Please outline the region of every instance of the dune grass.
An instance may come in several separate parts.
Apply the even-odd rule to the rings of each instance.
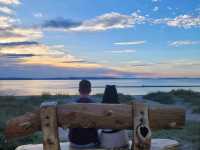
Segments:
[[[190,91],[192,90],[185,90],[181,89],[179,90],[172,90],[169,92],[158,92],[150,93],[144,96],[145,100],[146,99],[152,100],[163,104],[174,104],[178,102],[189,104],[192,108],[193,112],[198,113],[200,113],[200,92]]]
[[[182,150],[199,150],[200,148],[200,123],[196,122],[187,122],[184,128],[182,129],[163,130],[162,130],[154,132],[152,137],[155,138],[167,138],[177,140],[180,144],[181,145],[180,148]]]

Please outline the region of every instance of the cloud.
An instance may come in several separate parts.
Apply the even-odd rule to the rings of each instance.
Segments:
[[[30,41],[26,41],[24,42],[16,42],[4,43],[0,43],[0,49],[2,47],[6,47],[4,46],[9,47],[14,46],[27,45],[38,45],[38,43],[36,42]]]
[[[157,7],[156,5],[153,9],[154,12],[158,11],[159,9],[158,5]]]
[[[172,46],[177,47],[187,45],[195,45],[200,44],[200,41],[196,41],[186,40],[181,40],[179,41],[175,41],[170,43],[169,45]]]
[[[73,68],[86,68],[84,69],[91,68],[97,68],[101,67],[101,65],[93,62],[89,62],[78,58],[70,54],[65,50],[63,50],[63,46],[59,45],[47,46],[48,45],[41,44],[34,42],[22,42],[18,43],[5,43],[0,45],[0,57],[4,56],[9,56],[9,58],[11,58],[15,59],[16,65],[31,65],[50,66],[54,67]]]
[[[184,14],[186,15],[180,15],[174,18],[169,18],[153,19],[155,20],[151,19],[149,20],[151,20],[153,24],[165,24],[172,27],[176,27],[188,29],[189,28],[196,27],[200,27],[200,16],[195,16],[197,17],[189,15],[188,15]]]
[[[65,61],[61,63],[89,63],[85,60],[79,60],[75,61]]]
[[[38,12],[39,13],[35,13],[32,15],[36,18],[43,18],[44,16],[42,13]]]
[[[122,50],[113,50],[109,52],[116,54],[128,53],[132,53],[136,52],[136,50],[130,49],[126,49]]]
[[[116,12],[113,12],[109,13],[103,14],[94,18],[82,21],[75,21],[67,19],[59,18],[45,21],[42,25],[42,28],[46,30],[55,31],[76,32],[91,32],[104,31],[114,29],[119,29],[132,28],[139,24],[153,24],[155,25],[164,24],[171,27],[176,27],[188,29],[189,28],[195,27],[199,27],[200,25],[200,16],[195,16],[184,14],[186,15],[180,15],[174,18],[151,18],[147,16],[146,17],[141,15],[140,16],[138,12],[135,12],[129,15],[121,14]],[[156,6],[153,11],[157,11],[159,8]]]
[[[189,28],[197,26],[200,26],[200,16],[196,17],[195,17],[188,15],[181,15],[171,20],[170,19],[167,21],[167,25],[177,27]]]
[[[8,5],[13,5],[11,4],[19,5],[20,3],[20,1],[18,0],[0,0],[0,3]]]
[[[5,16],[0,16],[0,43],[10,43],[17,42],[32,41],[40,39],[43,37],[43,33],[42,33],[41,29],[20,27],[19,26],[21,22],[20,19],[13,17],[15,16],[9,16],[15,13],[13,10],[6,6],[3,7],[0,7],[0,12],[2,12],[6,14]],[[0,0],[0,3],[7,4],[18,4],[21,3],[17,0],[9,0],[3,1],[5,0]]]
[[[12,18],[8,16],[0,16],[0,29],[5,29],[10,27],[14,24],[12,23],[16,23],[18,20]]]
[[[135,41],[121,42],[117,42],[113,44],[115,45],[138,45],[145,44],[147,42],[143,40],[141,41]]]
[[[172,7],[168,6],[167,7],[168,10],[172,10]]]
[[[43,36],[43,34],[41,30],[40,29],[32,28],[24,28],[14,27],[11,27],[7,28],[1,30],[0,28],[1,33],[0,31],[0,43],[18,42],[30,41],[34,41],[42,38]]]
[[[50,20],[44,23],[43,27],[50,28],[51,28],[54,30],[58,30],[62,29],[62,31],[63,31],[70,32],[68,31],[75,32],[84,32],[89,31],[87,32],[103,31],[111,29],[120,29],[134,27],[134,25],[143,23],[146,17],[138,15],[138,13],[133,13],[130,15],[126,15],[114,12],[110,12],[112,13],[107,13],[100,16],[98,16],[92,19],[87,20],[80,22],[73,21],[64,19],[60,19]]]
[[[199,60],[187,59],[179,59],[175,60],[171,59],[173,60],[166,60],[155,62],[157,61],[152,62],[142,61],[137,60],[129,62],[125,62],[121,65],[119,65],[114,69],[123,70],[130,70],[136,73],[139,73],[146,74],[149,76],[155,76],[162,77],[160,76],[167,77],[185,77],[187,76],[196,77],[200,76],[200,62]]]
[[[7,7],[0,7],[0,12],[5,14],[12,15],[16,13],[11,9]]]
[[[79,70],[79,75],[81,69],[84,72],[88,70],[104,69],[103,65],[76,57],[68,53],[68,52],[63,45],[47,45],[36,42],[34,42],[42,38],[43,38],[43,30],[38,27],[20,27],[20,20],[9,16],[0,16],[0,67],[1,69],[5,67],[11,68],[21,68],[19,69],[25,68],[27,69],[33,67],[47,67],[56,69],[61,68],[65,70]],[[69,20],[62,19],[58,18],[60,19],[50,20],[46,21],[42,26],[45,28],[59,28],[63,30],[69,29],[76,30],[78,29],[73,29],[82,26],[82,22],[76,22]],[[5,4],[9,5],[14,4],[19,4],[18,1],[4,1]],[[42,17],[42,14],[35,14],[35,17]],[[10,12],[5,12],[5,8],[3,13],[12,13]],[[85,21],[84,23],[86,24],[89,22]],[[96,21],[92,19],[93,23]],[[0,0],[1,4],[3,1]]]
[[[158,2],[160,0],[152,0],[152,2]]]
[[[32,54],[18,54],[12,53],[14,54],[0,54],[0,57],[4,57],[13,58],[18,58],[31,57],[36,56]]]
[[[61,18],[56,18],[58,19],[50,20],[45,21],[45,24],[44,22],[43,27],[50,28],[67,28],[65,29],[70,28],[76,27],[81,25],[81,22],[76,22],[74,21]]]
[[[16,44],[10,44],[12,43],[2,46],[4,45],[1,45],[0,48],[0,54],[26,54],[41,55],[46,55],[50,54],[48,52],[48,47],[44,45],[40,44],[22,44],[24,43]]]

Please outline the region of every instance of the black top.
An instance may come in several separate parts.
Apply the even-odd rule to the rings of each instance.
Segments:
[[[97,129],[93,128],[71,128],[69,131],[69,138],[70,142],[75,143],[73,144],[83,145],[93,143],[98,143],[98,136]],[[79,98],[77,101],[77,103],[93,103],[91,99],[87,98]]]

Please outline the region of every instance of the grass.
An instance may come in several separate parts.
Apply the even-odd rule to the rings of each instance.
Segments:
[[[167,138],[177,140],[181,145],[180,149],[185,150],[199,150],[200,148],[200,123],[194,122],[187,122],[184,128],[182,129],[163,130],[162,130],[155,132],[153,132],[153,138]]]
[[[163,104],[173,104],[177,102],[180,102],[189,104],[192,108],[193,112],[198,113],[200,113],[200,92],[197,92],[189,90],[185,90],[179,89],[181,90],[173,90],[169,92],[158,92],[150,93],[144,96],[145,100],[146,99],[152,100]]]

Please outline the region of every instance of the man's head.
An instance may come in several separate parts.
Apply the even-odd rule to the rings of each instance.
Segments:
[[[79,93],[82,95],[89,95],[91,91],[91,85],[90,81],[86,80],[81,80],[79,83]]]

